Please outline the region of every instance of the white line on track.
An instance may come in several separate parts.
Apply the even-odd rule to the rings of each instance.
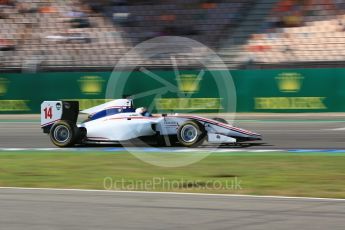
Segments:
[[[132,191],[106,190],[84,189],[73,189],[51,188],[36,188],[16,187],[0,187],[0,190],[4,190],[7,189],[11,190],[30,191],[54,191],[77,192],[84,192],[107,193],[117,193],[140,194],[149,194],[172,195],[178,195],[195,196],[199,196],[226,197],[245,198],[278,199],[286,199],[307,200],[311,200],[332,201],[336,201],[345,202],[345,199],[335,198],[310,197],[304,197],[282,196],[260,195],[255,195],[233,194],[222,194],[200,193],[196,193],[174,192],[165,192],[143,191]]]
[[[181,148],[132,148],[116,147],[94,148],[89,148],[0,148],[0,152],[17,152],[15,151],[26,152],[34,151],[41,152],[47,151],[58,152],[106,152],[111,153],[126,152],[149,153],[177,153],[181,154],[186,153],[202,153],[210,151],[213,153],[237,153],[241,152],[252,153],[287,152],[296,153],[310,153],[314,152],[321,153],[345,153],[345,149],[249,149],[227,148],[220,148],[216,149],[210,148],[189,148],[185,149]]]
[[[178,148],[127,148],[118,147],[114,148],[110,147],[108,148],[104,147],[106,148],[0,148],[0,151],[82,151],[95,151],[104,152],[102,151],[109,152],[129,151],[142,152],[148,152],[146,151],[155,152],[182,152],[180,153],[187,152],[203,152],[212,150],[212,152],[274,152],[285,151],[287,150],[279,149],[230,149],[226,148],[222,149],[221,148],[217,149],[209,148],[188,148],[184,149]]]
[[[322,130],[331,131],[344,131],[345,130],[345,126],[344,128],[340,128],[328,129],[324,129]]]

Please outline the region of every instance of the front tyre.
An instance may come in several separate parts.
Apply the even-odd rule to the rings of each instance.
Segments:
[[[187,121],[182,124],[179,128],[177,132],[177,137],[179,142],[182,146],[189,147],[196,147],[202,144],[204,141],[206,137],[206,131],[203,125],[196,121]]]
[[[78,129],[75,125],[70,123],[66,121],[57,121],[52,127],[50,131],[50,138],[53,144],[59,147],[68,147],[72,146],[76,143],[78,134]]]

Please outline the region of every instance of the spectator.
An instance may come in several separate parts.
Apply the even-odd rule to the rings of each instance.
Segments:
[[[19,13],[36,13],[38,11],[37,8],[32,5],[28,3],[22,2],[24,3],[18,3],[17,5],[17,9]]]
[[[45,5],[39,8],[39,10],[40,13],[48,14],[51,13],[57,13],[57,10],[55,9],[56,8],[50,5]]]
[[[0,51],[14,51],[15,49],[15,43],[13,41],[6,39],[0,39]]]

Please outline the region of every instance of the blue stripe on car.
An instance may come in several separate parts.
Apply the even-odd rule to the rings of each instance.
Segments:
[[[106,109],[98,112],[92,115],[91,114],[90,120],[94,120],[108,116],[109,116],[120,113],[128,113],[135,112],[135,109],[127,107],[128,108],[116,108]]]

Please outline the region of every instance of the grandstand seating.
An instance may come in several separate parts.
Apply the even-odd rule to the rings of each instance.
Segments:
[[[218,0],[214,1],[200,0],[131,1],[121,0],[116,1],[66,0],[0,0],[0,67],[15,68],[30,65],[37,65],[43,67],[111,67],[136,44],[153,37],[164,35],[184,36],[194,39],[217,51],[231,68],[242,68],[254,63],[270,65],[286,63],[335,62],[344,60],[345,34],[345,0],[307,0],[303,1],[293,0]],[[138,55],[127,61],[134,65],[140,60],[142,65],[157,66],[170,66],[172,61],[163,57],[146,60]],[[177,60],[186,66],[195,64],[199,57],[206,57],[205,53],[197,53],[193,56],[183,56]]]
[[[15,4],[10,0],[1,0],[0,5],[0,66],[17,67],[32,63],[36,63],[43,66],[113,66],[120,57],[136,44],[149,38],[161,35],[178,35],[190,37],[212,47],[216,47],[219,39],[226,31],[228,26],[237,20],[242,8],[251,1],[232,0],[228,1],[208,1],[192,0],[187,2],[182,0],[172,1],[122,1],[121,4],[98,8],[91,1],[65,0],[61,1],[39,0],[25,0]],[[148,60],[146,65],[171,65],[170,60]],[[7,44],[10,42],[15,43],[15,49],[2,48],[1,43]],[[193,58],[185,58],[184,64],[194,64]],[[103,5],[112,1],[103,1]],[[91,10],[90,6],[99,10]]]
[[[282,66],[289,63],[296,64],[304,63],[304,66],[308,66],[308,63],[334,63],[344,60],[345,56],[344,50],[345,46],[345,16],[343,10],[345,5],[345,1],[339,1],[323,0],[317,1],[313,0],[305,1],[283,0],[279,1],[270,1],[275,3],[269,9],[268,13],[262,23],[254,30],[250,31],[250,34],[245,43],[238,46],[236,51],[232,50],[227,52],[238,52],[233,61],[238,63],[237,66],[241,64],[278,64]]]
[[[3,5],[2,16],[0,26],[0,38],[12,41],[16,44],[15,50],[9,51],[1,51],[0,57],[1,65],[10,67],[21,66],[28,62],[37,62],[43,65],[48,66],[109,65],[113,65],[116,59],[123,53],[127,51],[130,46],[122,37],[122,32],[120,27],[115,27],[100,14],[92,12],[85,6],[76,1],[55,1],[39,0],[27,1],[22,2],[28,4],[28,10],[25,10],[21,7],[17,5],[12,7]],[[78,19],[86,19],[83,24],[82,20],[78,22]]]

